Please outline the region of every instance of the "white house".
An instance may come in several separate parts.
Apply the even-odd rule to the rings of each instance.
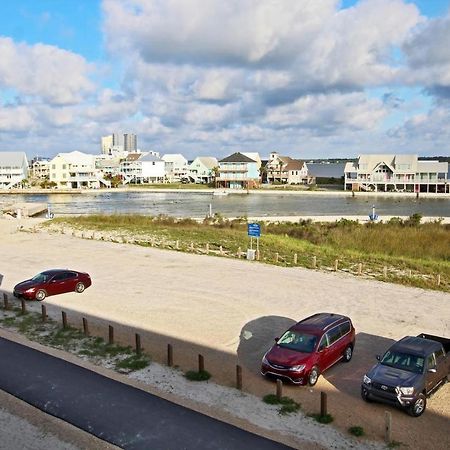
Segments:
[[[162,156],[162,160],[165,162],[166,180],[169,182],[179,182],[184,178],[188,178],[189,168],[187,159],[183,155],[179,154],[166,154]]]
[[[139,184],[156,183],[160,183],[164,182],[166,172],[165,171],[165,162],[157,156],[149,152],[143,153],[130,153],[127,158],[120,163],[120,174],[123,180],[123,184],[134,183]]]
[[[214,157],[207,157],[201,156],[195,158],[189,166],[189,175],[194,181],[204,183],[211,183],[214,179],[214,169],[218,167],[218,160]]]
[[[344,189],[371,191],[399,191],[445,193],[450,192],[448,176],[448,163],[431,160],[419,160],[417,155],[368,154],[359,156],[356,162],[346,163],[344,171],[345,175]]]
[[[276,152],[272,152],[269,157],[269,160],[265,166],[266,178],[268,183],[295,184],[305,184],[309,182],[310,178],[308,175],[308,169],[306,164],[304,161],[298,160],[285,156],[281,156]]]
[[[100,171],[95,168],[95,159],[94,155],[86,154],[78,151],[74,151],[69,153],[59,153],[50,161],[49,168],[49,180],[56,183],[57,188],[68,189],[91,188],[99,188],[102,186],[110,187],[110,182],[104,179]]]
[[[9,189],[20,186],[21,182],[28,177],[28,161],[25,152],[0,152],[0,189]]]

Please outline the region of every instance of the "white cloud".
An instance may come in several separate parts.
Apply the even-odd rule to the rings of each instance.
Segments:
[[[53,46],[41,44],[30,45],[23,43],[17,43],[7,37],[0,37],[0,88],[6,88],[15,90],[19,96],[28,96],[37,97],[50,104],[60,105],[79,102],[85,95],[93,90],[94,86],[88,77],[91,67],[82,56]]]

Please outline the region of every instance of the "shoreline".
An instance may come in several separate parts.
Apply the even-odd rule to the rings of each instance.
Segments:
[[[402,192],[371,192],[335,190],[303,190],[277,189],[261,189],[249,190],[225,189],[221,188],[217,189],[211,188],[205,189],[185,188],[187,189],[173,188],[148,188],[122,188],[100,189],[67,189],[63,190],[35,189],[20,189],[8,190],[4,192],[0,191],[0,195],[53,195],[68,194],[95,195],[107,193],[109,194],[120,193],[162,193],[186,193],[190,194],[195,193],[212,195],[216,192],[225,193],[228,195],[250,195],[254,194],[259,195],[296,195],[319,196],[361,197],[369,197],[374,198],[378,197],[393,198],[437,198],[450,199],[450,193],[424,193]]]

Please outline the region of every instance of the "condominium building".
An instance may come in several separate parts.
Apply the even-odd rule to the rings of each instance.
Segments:
[[[448,176],[448,163],[431,160],[419,160],[417,155],[396,155],[368,154],[359,156],[356,162],[347,162],[344,170],[345,174],[344,190],[349,189],[355,191],[361,190],[368,191],[391,191],[449,193],[450,191]]]
[[[124,134],[123,137],[123,148],[125,152],[136,152],[137,150],[137,136],[134,134]]]

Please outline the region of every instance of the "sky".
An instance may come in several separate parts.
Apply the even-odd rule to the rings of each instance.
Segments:
[[[30,158],[37,155],[51,157],[60,152],[81,151],[94,154],[100,152],[100,137],[114,133],[136,133],[139,149],[182,154],[190,159],[200,156],[224,157],[236,151],[258,151],[263,158],[273,151],[296,158],[352,158],[364,153],[417,154],[421,156],[450,156],[450,0],[52,0],[0,1],[0,151],[25,151]]]

